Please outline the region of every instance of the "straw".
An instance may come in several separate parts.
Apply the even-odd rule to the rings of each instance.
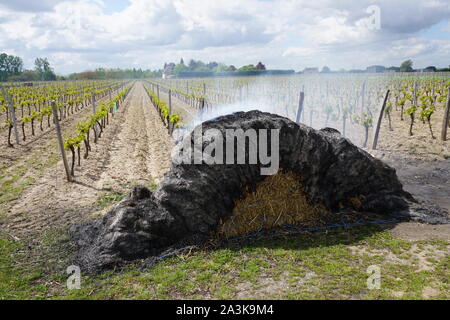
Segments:
[[[323,205],[311,203],[308,199],[301,183],[301,177],[292,172],[285,173],[281,172],[276,175],[269,176],[257,185],[253,192],[245,189],[241,198],[235,201],[235,207],[231,214],[220,222],[217,234],[217,238],[226,238],[244,235],[264,229],[268,229],[287,224],[294,225],[300,223],[307,226],[315,226],[321,224],[330,213]]]

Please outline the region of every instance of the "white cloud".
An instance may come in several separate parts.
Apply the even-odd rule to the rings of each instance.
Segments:
[[[177,61],[182,57],[225,62],[229,64],[241,65],[262,60],[270,67],[300,69],[307,66],[320,66],[326,64],[333,68],[361,68],[373,63],[396,64],[404,58],[413,57],[419,61],[430,59],[428,64],[448,64],[442,52],[447,52],[450,40],[433,41],[418,36],[419,32],[450,18],[450,3],[445,0],[417,0],[413,2],[405,0],[381,0],[377,2],[381,11],[381,30],[370,30],[364,25],[368,15],[366,9],[374,1],[290,0],[269,1],[255,0],[237,0],[217,1],[195,0],[130,0],[128,7],[118,12],[107,14],[110,1],[92,0],[74,0],[70,1],[44,0],[27,6],[28,1],[0,1],[0,44],[5,51],[22,56],[30,68],[36,56],[48,56],[57,72],[66,73],[100,66],[109,67],[160,67],[166,61]]]

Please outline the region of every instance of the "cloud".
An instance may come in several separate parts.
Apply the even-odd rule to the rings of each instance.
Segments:
[[[29,67],[37,56],[48,56],[57,72],[65,73],[98,67],[160,67],[165,61],[177,61],[182,57],[224,62],[229,64],[242,65],[263,60],[271,68],[291,68],[300,69],[304,67],[327,65],[333,68],[361,68],[374,63],[393,64],[406,57],[414,57],[419,62],[429,58],[432,64],[448,64],[441,52],[447,52],[450,40],[433,41],[425,37],[420,37],[419,32],[450,19],[450,3],[445,0],[417,0],[413,2],[405,0],[380,0],[375,3],[380,8],[381,20],[381,30],[367,29],[367,21],[370,17],[367,8],[375,2],[368,0],[357,1],[345,0],[338,1],[326,0],[280,0],[276,1],[248,0],[207,1],[201,0],[130,0],[128,5],[118,10],[111,10],[112,2],[99,0],[80,0],[60,1],[56,0],[30,1],[19,0],[11,1],[0,0],[0,44],[5,51],[22,56]]]
[[[41,0],[37,1],[21,0],[0,0],[0,7],[8,8],[14,11],[23,12],[40,12],[51,11],[56,4],[60,2],[67,1],[72,1],[70,0]]]

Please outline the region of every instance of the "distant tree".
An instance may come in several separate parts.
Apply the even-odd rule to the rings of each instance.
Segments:
[[[5,53],[1,53],[0,56],[0,81],[6,81],[9,77],[13,76],[18,75],[23,71],[23,62],[21,58],[15,56],[9,55]]]
[[[188,67],[190,71],[194,71],[197,66],[197,64],[195,60],[191,59],[188,64]]]
[[[176,65],[173,63],[167,63],[169,64],[165,64],[164,71],[165,74],[168,75],[172,75],[173,73],[173,71]]]
[[[107,70],[103,68],[97,68],[95,71],[97,75],[97,79],[102,79],[102,80],[107,78]]]
[[[174,75],[178,75],[183,72],[188,72],[189,70],[189,68],[187,66],[180,62],[179,64],[174,67],[173,72]]]
[[[200,65],[193,71],[198,72],[211,72],[212,70],[205,65],[203,64],[204,65]]]
[[[386,70],[398,72],[400,72],[400,68],[398,67],[392,66],[386,69]]]
[[[331,71],[329,67],[328,66],[324,66],[322,69],[321,73],[330,73]]]
[[[256,64],[256,69],[259,70],[266,70],[266,68],[264,64],[261,63],[263,62],[258,62],[257,66]]]
[[[35,70],[38,75],[40,80],[45,81],[52,81],[56,80],[56,76],[53,70],[50,66],[50,64],[47,58],[37,58],[35,61]]]
[[[210,70],[214,70],[219,64],[216,62],[208,62],[210,63],[206,64],[206,67],[210,69]]]
[[[246,65],[239,68],[238,71],[255,71],[258,69],[252,64],[248,64],[250,65]]]
[[[216,73],[220,73],[233,71],[228,66],[222,63],[220,63],[212,70]]]
[[[9,79],[6,80],[14,82],[17,81],[28,81],[26,82],[36,81],[40,80],[40,79],[37,73],[33,70],[26,70],[21,73],[17,75],[13,75],[7,78]]]
[[[200,61],[198,61],[191,59],[188,65],[190,71],[193,71],[198,72],[204,71],[206,66],[204,62]],[[207,71],[209,71],[208,69]]]
[[[179,64],[181,65],[184,65],[184,61],[182,57]]]
[[[138,79],[156,77],[160,78],[162,75],[162,70],[154,70],[156,71],[137,69],[109,69],[99,68],[94,71],[88,71],[77,73],[70,74],[67,78],[71,80],[82,80],[105,79]],[[58,76],[57,79],[63,79]]]
[[[195,60],[191,59],[188,64],[189,69],[192,71],[195,69],[196,65],[196,64]]]
[[[400,68],[400,72],[412,72],[413,70],[412,65],[413,67],[413,61],[409,59],[409,60],[404,61],[401,65]]]
[[[237,70],[237,69],[234,65],[230,65],[229,68],[229,70],[233,72]]]
[[[154,78],[161,78],[163,73],[163,70],[161,69],[153,71],[146,71],[145,76],[145,77]]]

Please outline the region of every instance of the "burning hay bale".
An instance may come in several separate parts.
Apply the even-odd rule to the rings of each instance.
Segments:
[[[329,221],[331,213],[322,205],[312,203],[308,200],[301,183],[301,177],[292,172],[285,173],[282,172],[268,177],[257,185],[255,190],[248,190],[243,193],[240,199],[236,200],[234,208],[231,214],[220,221],[218,226],[217,237],[222,238],[227,238],[240,236],[264,229],[269,229],[287,224],[292,225],[300,224],[310,226],[316,226],[324,224],[327,220]]]
[[[258,141],[253,144],[267,150],[272,156],[277,153],[279,169],[276,175],[262,175],[268,163],[259,155],[256,162],[229,164],[221,162],[213,164],[207,159],[190,163],[176,161],[154,194],[143,187],[135,188],[128,198],[117,204],[102,219],[73,226],[70,231],[79,248],[76,262],[86,270],[98,270],[128,261],[157,255],[170,246],[181,243],[194,243],[216,237],[225,238],[279,225],[300,223],[308,225],[316,225],[331,221],[340,210],[346,209],[387,215],[396,212],[407,217],[411,216],[411,207],[417,206],[412,196],[403,190],[394,169],[355,146],[333,129],[315,130],[280,116],[255,111],[232,114],[203,123],[200,129],[201,136],[196,135],[197,128],[187,137],[188,146],[194,145],[191,155],[214,146],[213,157],[226,159],[227,155],[220,155],[220,149],[236,137],[227,136],[228,130],[255,130]],[[251,160],[251,144],[244,144],[244,159]],[[229,159],[239,159],[240,148],[234,148]],[[262,130],[273,130],[269,139],[263,140]],[[182,153],[185,144],[179,144],[174,155]],[[277,143],[272,144],[274,136],[278,138]]]

